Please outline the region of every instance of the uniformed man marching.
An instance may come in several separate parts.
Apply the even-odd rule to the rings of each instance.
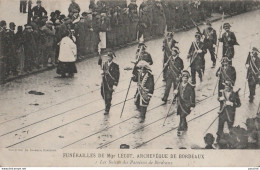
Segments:
[[[175,40],[174,39],[174,33],[172,32],[168,32],[166,37],[163,42],[163,49],[162,49],[164,53],[163,64],[163,68],[164,68],[163,72],[163,76],[164,80],[166,80],[167,68],[164,67],[166,62],[168,61],[169,57],[170,55],[171,57],[171,50],[173,47],[179,49],[176,45],[176,43],[179,43]]]
[[[185,69],[182,73],[181,82],[178,87],[174,92],[174,94],[177,98],[177,115],[181,116],[180,117],[180,121],[178,129],[178,136],[182,135],[182,133],[188,130],[188,127],[186,118],[191,112],[195,106],[195,91],[194,87],[196,86],[191,85],[188,81],[190,77],[190,73],[186,70]]]
[[[219,39],[220,42],[223,42],[223,57],[228,57],[229,60],[232,60],[234,56],[235,51],[234,50],[234,45],[240,45],[237,42],[236,36],[235,36],[234,32],[230,31],[230,29],[231,25],[228,23],[224,23],[223,27],[225,31]],[[232,66],[232,61],[231,64]]]
[[[138,48],[136,52],[136,54],[135,61],[132,63],[135,63],[135,67],[133,69],[132,75],[133,73],[133,75],[137,75],[138,71],[137,68],[137,64],[141,61],[145,61],[150,65],[154,64],[153,63],[153,61],[151,55],[151,54],[146,51],[147,46],[141,41],[142,42],[139,42]]]
[[[184,67],[183,62],[183,61],[179,56],[179,51],[178,49],[173,47],[171,50],[171,54],[169,57],[170,59],[168,63],[164,63],[166,64],[165,68],[167,68],[166,81],[166,86],[164,96],[162,99],[162,101],[166,104],[169,94],[170,90],[173,84],[174,91],[177,87],[178,82],[179,84],[179,79],[182,71]]]
[[[119,69],[119,65],[112,61],[115,56],[113,52],[108,52],[107,57],[108,57],[107,61],[102,62],[102,61],[101,57],[98,62],[98,65],[100,65],[102,69],[102,79],[101,90],[101,94],[105,102],[105,111],[104,115],[108,115],[110,111],[111,103],[112,99],[112,95],[114,91],[115,86],[117,86],[119,81],[120,73]]]
[[[138,62],[142,60],[146,61],[149,65],[152,65],[153,64],[153,60],[152,59],[151,54],[146,51],[147,46],[146,46],[144,42],[140,42],[138,46],[138,48],[136,54],[136,62]]]
[[[205,48],[209,50],[211,57],[211,59],[213,63],[212,68],[214,68],[216,64],[215,45],[216,47],[217,37],[216,30],[212,28],[212,26],[210,22],[211,21],[207,21],[207,28],[203,30],[203,32]]]
[[[145,120],[147,109],[149,103],[154,91],[154,77],[148,63],[146,61],[142,60],[137,65],[138,70],[138,74],[133,76],[133,78],[132,78],[134,82],[137,82],[137,91],[135,97],[135,103],[137,107],[140,111],[141,115],[141,119],[140,123],[143,123]]]
[[[217,70],[216,75],[218,78],[218,95],[220,96],[222,95],[221,90],[223,90],[225,88],[224,84],[226,81],[230,81],[232,84],[232,86],[234,86],[236,81],[236,69],[232,66],[230,65],[231,59],[230,61],[227,57],[223,57],[221,61],[222,66]]]
[[[205,59],[204,57],[206,53],[205,45],[204,44],[201,40],[201,34],[197,32],[195,35],[195,41],[193,41],[189,50],[188,57],[186,58],[190,59],[191,74],[192,80],[192,84],[196,84],[196,72],[198,72],[200,80],[202,83],[202,78],[205,68]]]
[[[253,46],[251,54],[250,52],[246,61],[247,74],[247,78],[249,87],[250,94],[249,97],[249,101],[252,102],[253,102],[255,94],[256,85],[259,84],[260,84],[260,59],[258,55],[259,51],[255,46],[254,48]]]
[[[234,93],[232,83],[231,81],[227,81],[224,83],[225,89],[223,90],[221,90],[222,95],[218,99],[220,103],[220,111],[218,112],[219,116],[218,130],[217,133],[217,143],[221,139],[224,133],[223,132],[225,122],[227,122],[228,127],[229,131],[233,126],[235,118],[235,116],[236,108],[241,106],[241,104],[238,92],[239,91],[235,92]]]

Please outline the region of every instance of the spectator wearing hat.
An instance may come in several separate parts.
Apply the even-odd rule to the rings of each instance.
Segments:
[[[76,42],[77,45],[78,57],[86,56],[87,54],[87,50],[86,45],[85,43],[87,38],[88,38],[86,33],[86,29],[88,28],[85,28],[86,24],[86,18],[82,16],[81,18],[80,16],[80,20],[77,24],[76,23],[74,28],[75,32]]]
[[[24,66],[24,70],[25,72],[29,72],[32,71],[33,68],[36,68],[35,59],[35,58],[37,54],[37,45],[35,39],[33,30],[31,26],[27,24],[25,26],[24,34],[23,32],[24,42],[24,51],[25,57]]]
[[[6,21],[2,20],[0,22],[0,84],[4,83],[6,78],[5,74],[6,72],[6,48],[7,50],[6,45],[6,30],[7,32],[6,27]]]
[[[247,75],[248,84],[250,93],[249,97],[249,101],[252,103],[254,99],[256,87],[257,84],[260,84],[260,59],[258,55],[259,54],[259,50],[255,47],[253,47],[251,53],[250,51],[246,61]]]
[[[28,0],[20,0],[20,13],[26,13],[27,1]]]
[[[41,3],[43,2],[41,0],[37,0],[37,5],[33,7],[31,11],[33,15],[31,16],[37,16],[41,18],[45,15],[46,16],[47,16],[47,12],[44,7],[42,7]]]
[[[223,27],[225,31],[219,39],[220,42],[223,42],[223,56],[228,57],[229,60],[232,60],[234,56],[235,52],[234,49],[234,45],[240,45],[237,42],[236,36],[235,36],[234,32],[230,31],[230,29],[231,25],[229,23],[225,23],[224,22]]]
[[[152,29],[154,33],[154,35],[161,36],[163,35],[165,30],[166,24],[166,19],[164,10],[161,2],[157,0],[152,6],[153,23],[153,27]]]
[[[145,120],[146,116],[147,108],[154,92],[154,77],[152,73],[151,69],[149,65],[150,64],[143,60],[137,64],[137,66],[138,71],[137,75],[134,75],[132,79],[133,79],[134,82],[137,82],[137,91],[135,95],[135,104],[138,110],[140,111],[141,117],[140,123],[143,123]]]
[[[2,20],[1,22],[0,20],[0,56],[2,60],[5,56],[5,50],[6,50],[5,46],[6,32],[7,32],[6,25],[6,21]]]
[[[172,86],[173,84],[173,90],[175,90],[176,89],[178,85],[180,80],[180,76],[184,67],[183,60],[179,57],[179,53],[180,53],[178,49],[174,47],[172,48],[171,49],[171,55],[170,55],[168,60],[169,60],[165,65],[164,67],[167,67],[166,80],[166,86],[164,95],[162,99],[165,105],[167,103],[168,97]]]
[[[221,67],[219,67],[218,71],[217,69],[216,75],[218,78],[218,93],[220,98],[222,94],[221,92],[225,87],[223,83],[227,81],[229,81],[233,84],[231,85],[234,86],[236,81],[236,71],[235,67],[231,66],[230,61],[227,57],[223,57],[221,61]]]
[[[48,20],[48,16],[44,15],[44,16],[40,18],[39,16],[40,20],[39,23],[39,26],[40,28],[46,25],[46,23]]]
[[[137,38],[137,25],[139,20],[137,10],[138,7],[136,3],[136,0],[131,0],[131,2],[128,6],[129,11],[129,15],[128,13],[130,21],[129,26],[129,40],[131,41],[135,41]]]
[[[43,46],[43,55],[42,62],[44,67],[48,65],[48,66],[55,65],[55,32],[54,26],[52,21],[47,21],[45,26],[42,27],[41,30],[43,32],[45,40],[45,42]]]
[[[174,96],[176,96],[177,102],[177,115],[181,116],[180,117],[180,120],[177,134],[178,136],[182,135],[182,133],[188,130],[188,127],[186,118],[191,112],[195,106],[195,87],[189,83],[190,74],[187,70],[183,70],[185,71],[182,71],[181,78],[179,86],[175,91],[174,89]]]
[[[6,48],[7,46],[6,53],[6,75],[7,77],[10,73],[10,72],[15,76],[19,75],[18,74],[17,70],[18,62],[16,50],[15,35],[15,30],[16,26],[14,22],[10,22],[8,32],[7,30],[6,37]]]
[[[102,75],[101,94],[105,102],[105,111],[104,115],[108,115],[110,111],[111,103],[112,99],[112,95],[115,90],[115,86],[117,86],[119,81],[120,73],[119,69],[119,65],[114,62],[113,61],[113,57],[114,59],[115,55],[112,51],[108,51],[106,56],[103,56],[103,58],[107,58],[107,60],[103,59],[100,56],[98,63],[99,66],[100,64],[102,71]]]
[[[75,12],[76,14],[76,10],[78,14],[80,11],[80,6],[74,1],[76,0],[71,0],[71,3],[68,9],[69,15],[68,17],[72,17]]]
[[[75,63],[75,62],[77,58],[77,48],[72,36],[71,32],[67,30],[65,37],[63,37],[60,43],[60,51],[59,55],[58,60],[57,74],[60,74],[63,78],[67,76],[66,74],[68,74],[69,77],[73,77],[76,72],[77,74],[77,69]]]
[[[239,91],[235,92],[233,90],[233,86],[231,81],[226,81],[222,84],[226,87],[221,91],[222,95],[218,99],[220,103],[220,111],[218,112],[219,116],[218,130],[217,133],[217,143],[221,139],[224,133],[223,131],[225,122],[227,122],[228,128],[230,131],[232,128],[234,123],[235,117],[236,108],[241,106],[241,104],[238,92]]]
[[[217,40],[217,37],[216,30],[212,28],[212,26],[209,20],[206,23],[207,27],[203,30],[204,41],[205,47],[208,51],[209,50],[211,56],[211,60],[213,63],[212,68],[214,68],[216,64],[216,59],[215,48]]]
[[[190,59],[191,74],[192,80],[192,84],[196,85],[196,71],[199,75],[200,80],[202,83],[202,78],[204,73],[205,67],[205,59],[204,57],[206,53],[205,45],[204,44],[201,40],[201,36],[200,33],[197,32],[195,35],[195,41],[193,41],[189,50],[188,57],[186,58]]]

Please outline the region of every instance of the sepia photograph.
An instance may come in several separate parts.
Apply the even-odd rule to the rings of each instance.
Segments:
[[[237,166],[260,167],[260,9],[260,0],[81,0],[0,0],[0,167],[25,166],[131,166]]]

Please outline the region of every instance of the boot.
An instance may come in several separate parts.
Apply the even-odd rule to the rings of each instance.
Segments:
[[[253,103],[254,99],[254,96],[249,96],[249,102],[252,103]]]

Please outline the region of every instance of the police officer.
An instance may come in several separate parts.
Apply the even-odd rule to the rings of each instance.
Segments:
[[[186,118],[191,112],[195,106],[195,90],[193,85],[188,82],[188,81],[190,77],[190,73],[186,70],[185,69],[182,73],[181,83],[180,83],[178,88],[174,91],[174,94],[177,98],[177,115],[181,116],[180,117],[180,121],[177,134],[178,136],[182,135],[182,133],[188,130],[188,127]]]
[[[112,61],[115,56],[113,52],[109,51],[106,57],[108,58],[107,61],[102,61],[101,57],[100,59],[99,57],[98,65],[100,65],[103,72],[102,73],[102,79],[101,90],[101,94],[105,102],[105,111],[104,115],[108,115],[110,111],[111,103],[112,99],[112,95],[116,86],[118,85],[120,75],[119,66],[119,65]]]
[[[250,52],[246,61],[247,74],[247,78],[249,87],[250,94],[249,96],[250,102],[253,102],[255,94],[256,85],[260,83],[260,59],[258,55],[259,51],[256,47],[253,47],[252,50],[252,52]]]
[[[137,65],[138,70],[138,74],[135,76],[134,74],[133,81],[136,82],[137,82],[137,91],[135,97],[135,104],[140,111],[141,115],[141,118],[140,123],[143,123],[145,120],[147,109],[149,103],[154,91],[154,77],[148,63],[146,61],[142,60]]]
[[[217,38],[216,30],[212,28],[212,26],[210,22],[211,21],[207,21],[206,26],[207,24],[207,28],[204,29],[203,32],[205,48],[209,50],[211,57],[211,59],[213,63],[212,68],[214,68],[216,64],[215,47],[216,46]]]
[[[201,40],[201,34],[197,32],[195,35],[195,41],[193,41],[189,50],[188,57],[186,58],[190,59],[191,74],[192,80],[192,84],[196,84],[196,72],[198,72],[200,80],[202,83],[202,78],[205,68],[205,59],[204,57],[206,53],[206,50],[204,44]]]
[[[225,31],[219,39],[220,42],[223,42],[223,56],[228,57],[229,60],[232,60],[234,56],[235,51],[234,50],[234,45],[240,45],[237,42],[236,36],[235,36],[234,32],[230,31],[230,29],[231,25],[228,23],[224,23],[223,27]],[[232,66],[232,61],[231,64]]]
[[[171,50],[172,55],[168,57],[170,58],[168,63],[166,63],[167,71],[166,82],[166,86],[164,96],[162,99],[162,101],[166,104],[172,84],[173,84],[174,90],[177,88],[177,84],[179,83],[179,79],[182,71],[184,67],[183,62],[183,61],[179,56],[179,51],[178,49],[173,47]]]
[[[219,116],[218,130],[217,133],[217,143],[221,139],[224,133],[223,132],[225,122],[227,122],[228,128],[230,131],[233,126],[235,118],[235,116],[236,108],[241,106],[241,102],[239,97],[238,92],[234,92],[233,89],[232,82],[230,81],[225,81],[225,83],[223,83],[225,87],[225,89],[221,90],[222,95],[218,99],[220,103],[220,111],[218,112]]]
[[[221,67],[219,67],[218,71],[217,69],[216,75],[218,78],[218,93],[220,97],[222,95],[221,90],[223,90],[225,88],[224,84],[226,81],[230,81],[232,84],[232,86],[234,86],[236,81],[236,69],[232,66],[231,65],[231,59],[230,61],[227,57],[223,57],[221,61]]]

